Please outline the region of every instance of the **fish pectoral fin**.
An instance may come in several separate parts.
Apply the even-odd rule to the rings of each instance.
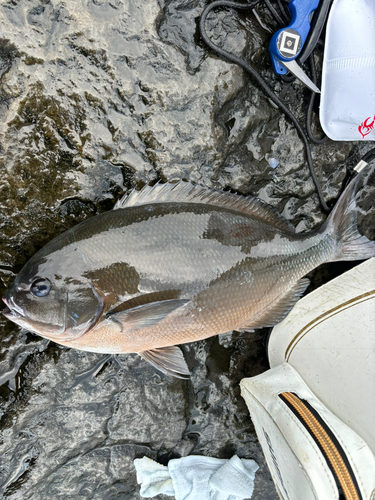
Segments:
[[[173,376],[182,379],[188,379],[190,376],[190,372],[182,353],[181,349],[176,346],[169,346],[171,347],[156,348],[152,350],[145,351],[137,353],[158,370],[165,374]]]
[[[301,297],[310,283],[310,280],[306,278],[302,278],[280,299],[275,303],[273,307],[266,312],[263,316],[254,321],[250,321],[245,325],[241,326],[239,330],[246,330],[267,327],[271,327],[282,321],[288,314],[296,303]]]
[[[183,306],[189,302],[189,300],[181,299],[174,299],[170,300],[165,300],[146,304],[122,311],[113,313],[108,312],[106,316],[117,323],[120,324],[122,333],[141,329],[156,325],[163,320],[170,314],[177,309]]]

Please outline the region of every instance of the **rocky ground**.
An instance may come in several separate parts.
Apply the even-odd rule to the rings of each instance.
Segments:
[[[277,208],[300,232],[318,226],[324,219],[305,161],[303,146],[293,126],[240,68],[218,58],[199,40],[198,21],[206,0],[149,0],[140,3],[127,0],[3,0],[0,5],[0,171],[0,297],[24,263],[46,243],[66,229],[95,214],[111,209],[117,199],[130,189],[151,182],[181,178],[209,186],[260,197]],[[0,496],[11,499],[140,499],[132,459],[146,455],[165,464],[171,458],[193,454],[230,458],[234,454],[259,462],[253,499],[276,500],[277,496],[238,385],[241,378],[267,370],[264,331],[214,338],[185,346],[186,359],[193,375],[190,381],[174,380],[159,374],[136,355],[110,357],[66,349],[20,329],[0,315]],[[206,28],[214,41],[246,57],[304,122],[308,93],[299,83],[282,84],[273,76],[267,50],[270,33],[261,27],[253,14],[222,11],[209,18]],[[337,198],[348,165],[353,166],[370,145],[328,142],[313,149],[314,162],[327,201]],[[362,233],[374,239],[374,172],[369,168],[359,195],[359,220]],[[324,265],[313,277],[313,286],[319,285],[350,265]],[[259,16],[274,27],[265,9],[258,8]],[[272,158],[279,164],[272,169]]]

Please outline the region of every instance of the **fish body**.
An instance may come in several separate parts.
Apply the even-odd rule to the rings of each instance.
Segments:
[[[330,216],[320,229],[301,235],[271,207],[259,200],[223,193],[182,182],[148,187],[139,192],[134,191],[118,203],[114,210],[86,220],[54,239],[39,251],[25,266],[3,300],[8,305],[4,315],[22,326],[64,345],[83,350],[105,353],[137,352],[162,371],[185,377],[188,371],[180,351],[174,346],[234,330],[249,330],[265,326],[272,326],[283,319],[307,287],[309,281],[302,277],[325,261],[365,258],[375,255],[375,244],[357,233],[354,197],[357,178],[348,187]]]

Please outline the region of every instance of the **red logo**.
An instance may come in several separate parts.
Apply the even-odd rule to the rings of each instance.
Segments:
[[[369,117],[363,122],[361,124],[358,128],[359,131],[363,138],[367,135],[374,129],[375,121],[375,115],[371,123],[368,123],[371,118],[372,117]]]

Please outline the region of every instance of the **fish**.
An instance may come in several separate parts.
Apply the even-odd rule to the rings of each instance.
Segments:
[[[246,331],[273,326],[283,320],[305,291],[309,283],[306,275],[321,264],[332,261],[365,259],[375,255],[375,243],[358,233],[355,195],[360,175],[357,175],[346,188],[324,223],[312,232],[300,233],[270,205],[258,199],[220,191],[182,181],[148,186],[138,191],[134,190],[117,202],[114,209],[83,221],[55,238],[39,250],[24,266],[3,298],[5,305],[4,316],[18,325],[64,346],[99,353],[137,353],[161,372],[181,378],[189,378],[190,372],[179,345],[235,330]]]

